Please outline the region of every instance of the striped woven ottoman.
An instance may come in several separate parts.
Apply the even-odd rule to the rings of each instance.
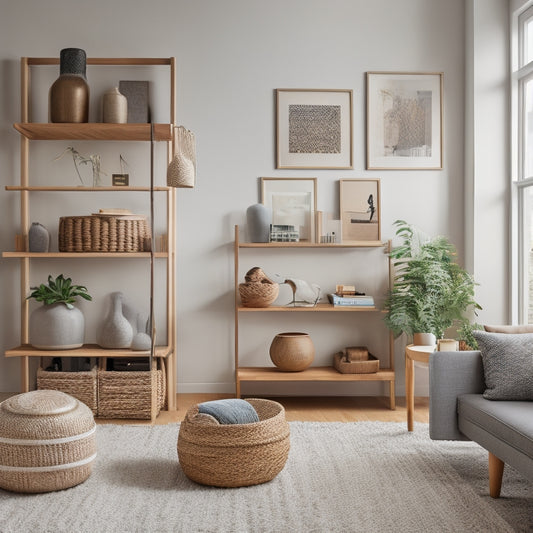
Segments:
[[[72,487],[86,480],[91,475],[92,463],[96,455],[95,423],[93,413],[86,405],[69,395],[56,390],[37,390],[11,397],[0,404],[0,488],[14,492],[35,493],[54,491]]]

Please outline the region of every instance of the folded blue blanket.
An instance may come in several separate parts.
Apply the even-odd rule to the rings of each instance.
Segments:
[[[221,424],[243,424],[259,422],[260,421],[256,411],[250,403],[241,399],[224,399],[205,402],[198,404],[199,413],[208,414],[212,416]]]

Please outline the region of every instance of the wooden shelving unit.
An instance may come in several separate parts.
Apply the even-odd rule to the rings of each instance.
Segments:
[[[20,193],[20,232],[27,237],[30,224],[30,193],[35,192],[53,193],[76,192],[85,193],[120,192],[124,194],[138,192],[151,193],[164,193],[167,212],[166,223],[168,252],[107,253],[97,252],[69,253],[62,252],[34,253],[24,250],[6,251],[1,254],[5,258],[20,259],[21,294],[21,342],[19,346],[6,350],[5,357],[19,357],[21,361],[21,389],[27,392],[30,388],[29,358],[49,356],[74,357],[92,357],[102,360],[106,358],[157,357],[164,361],[166,372],[166,401],[168,410],[176,410],[176,391],[175,374],[176,370],[175,277],[175,189],[164,186],[154,187],[153,182],[141,187],[116,187],[32,186],[30,182],[29,161],[30,141],[67,140],[108,142],[117,141],[164,142],[167,146],[167,164],[172,157],[173,127],[176,122],[175,81],[175,58],[88,58],[87,65],[112,66],[162,66],[168,68],[170,93],[169,98],[170,105],[169,122],[162,124],[125,124],[91,123],[75,124],[33,123],[30,116],[30,71],[32,67],[58,65],[60,58],[40,58],[22,57],[21,62],[21,121],[13,126],[20,134],[20,152],[21,164],[19,185],[4,187],[8,191]],[[142,260],[152,262],[155,258],[166,262],[166,278],[167,298],[166,303],[167,341],[164,346],[155,346],[153,351],[111,350],[90,344],[74,350],[63,350],[56,352],[35,349],[29,343],[29,307],[26,298],[30,290],[30,262],[36,260],[58,259],[71,260],[92,258]],[[151,149],[150,154],[152,168],[154,155]]]
[[[372,248],[381,247],[390,250],[390,242],[385,243],[378,241],[344,244],[294,243],[256,243],[240,242],[239,237],[239,227],[235,225],[234,257],[235,277],[235,371],[236,393],[237,397],[241,397],[241,383],[246,382],[377,382],[387,382],[389,386],[389,403],[390,409],[395,409],[395,382],[393,334],[387,331],[389,348],[388,361],[388,367],[380,369],[378,372],[369,374],[342,374],[331,366],[312,366],[301,372],[282,372],[274,367],[241,367],[239,361],[239,318],[241,313],[270,313],[274,312],[293,313],[381,313],[377,307],[340,307],[325,303],[320,303],[313,307],[270,306],[265,308],[249,308],[241,305],[238,291],[239,279],[239,261],[241,249],[252,248],[272,249],[297,248],[337,249],[344,248]],[[391,265],[389,259],[389,283],[391,275]]]

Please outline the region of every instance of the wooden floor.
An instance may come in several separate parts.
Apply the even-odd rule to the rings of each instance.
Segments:
[[[385,397],[277,397],[271,398],[282,404],[286,411],[286,417],[288,421],[348,422],[367,421],[406,422],[407,418],[405,398],[401,397],[396,397],[396,410],[390,410],[388,406],[389,399]],[[177,394],[177,410],[170,412],[161,412],[154,424],[166,424],[180,422],[191,405],[210,400],[234,397],[230,395],[200,393],[202,394]],[[415,397],[414,421],[427,423],[429,419],[429,402],[427,397]],[[99,419],[97,423],[140,424],[150,424],[150,421],[118,420],[107,420]],[[7,393],[0,393],[0,401],[11,395]]]

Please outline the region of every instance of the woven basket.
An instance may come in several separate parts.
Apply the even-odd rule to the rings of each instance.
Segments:
[[[89,216],[77,216],[61,217],[59,223],[58,248],[60,252],[135,252],[150,251],[150,231],[145,217],[136,215],[91,215]]]
[[[288,456],[290,445],[290,433],[283,406],[277,402],[261,399],[250,399],[249,402],[257,412],[260,422],[247,424],[214,425],[197,418],[198,406],[191,406],[180,426],[177,446],[180,465],[187,477],[200,484],[223,487],[236,487],[254,485],[270,481],[283,469]]]
[[[98,370],[98,406],[97,417],[102,418],[108,418],[147,419],[154,420],[158,415],[161,409],[165,409],[166,389],[166,383],[165,368],[163,363],[159,363],[159,368],[148,371],[114,371]]]
[[[82,402],[90,408],[95,416],[97,412],[97,370],[95,366],[91,371],[69,372],[59,372],[47,371],[39,368],[37,372],[37,390],[58,390],[70,395]]]
[[[242,304],[245,307],[254,307],[259,308],[268,307],[271,303],[275,301],[279,293],[279,285],[276,283],[248,282],[239,284],[239,292]]]
[[[74,398],[59,391],[38,390],[11,397],[0,404],[0,488],[17,492],[36,493],[60,490],[74,486],[86,480],[91,474],[93,461],[96,455],[95,422],[91,410],[85,405]]]
[[[345,356],[343,352],[339,352],[334,355],[334,367],[338,372],[346,374],[352,374],[375,373],[379,371],[379,359],[369,353],[368,356],[368,360],[345,361]]]

